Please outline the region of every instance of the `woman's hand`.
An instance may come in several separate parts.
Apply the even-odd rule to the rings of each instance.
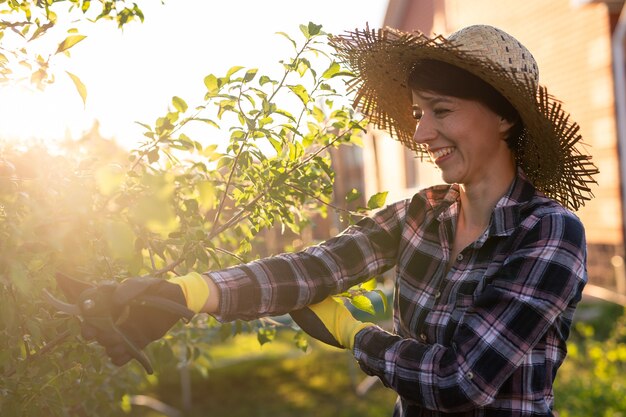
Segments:
[[[97,327],[86,321],[82,324],[82,333],[84,338],[88,340],[95,340],[103,346],[114,364],[120,366],[128,362],[134,357],[128,344],[129,340],[137,349],[141,350],[151,342],[164,336],[170,328],[176,324],[181,318],[188,320],[201,308],[205,301],[198,298],[208,298],[208,290],[205,283],[203,293],[202,288],[203,278],[198,274],[193,273],[169,281],[150,277],[142,277],[130,278],[122,282],[115,287],[111,300],[113,304],[112,309],[114,322],[119,331],[115,331],[107,326]],[[192,293],[195,297],[187,297],[186,293]],[[200,290],[196,287],[200,284]]]
[[[366,323],[356,320],[352,315],[343,302],[331,296],[319,303],[311,305],[299,310],[292,311],[290,314],[293,319],[300,327],[304,332],[317,339],[332,346],[353,350],[355,337],[358,332],[366,327],[372,326],[372,323]]]

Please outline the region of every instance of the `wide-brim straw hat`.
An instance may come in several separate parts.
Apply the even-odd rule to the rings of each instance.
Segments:
[[[355,105],[378,128],[386,131],[423,158],[428,157],[427,149],[413,140],[417,122],[413,116],[411,92],[407,80],[416,62],[424,59],[441,61],[454,65],[479,77],[492,86],[514,106],[523,121],[524,131],[514,151],[517,163],[537,189],[575,211],[593,196],[589,185],[596,182],[592,176],[598,172],[589,155],[582,152],[577,145],[582,144],[578,125],[572,121],[560,102],[551,96],[545,87],[538,83],[538,68],[534,57],[519,41],[500,29],[485,25],[473,25],[460,30],[447,37],[437,36],[430,37],[420,32],[406,32],[390,28],[357,30],[331,37],[330,44],[335,48],[337,56],[355,75],[348,83],[348,90],[355,93]]]

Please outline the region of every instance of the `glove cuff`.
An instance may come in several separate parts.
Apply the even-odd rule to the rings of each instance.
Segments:
[[[357,322],[357,323],[354,327],[350,333],[347,346],[350,351],[354,351],[354,345],[356,337],[357,334],[363,329],[374,325],[373,323],[365,322]]]
[[[172,278],[167,281],[177,285],[179,285],[185,297],[186,303],[188,308],[196,313],[200,312],[204,306],[209,296],[209,287],[202,275],[196,272],[191,272],[185,275]]]

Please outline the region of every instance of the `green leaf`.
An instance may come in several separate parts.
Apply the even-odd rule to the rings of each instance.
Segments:
[[[153,149],[147,154],[149,163],[153,163],[157,162],[160,158],[159,149]]]
[[[212,120],[204,118],[196,118],[192,120],[203,122],[218,129],[221,127],[217,124],[217,123]]]
[[[258,71],[258,69],[251,69],[246,72],[246,73],[243,80],[245,82],[249,82],[253,80],[256,75]]]
[[[39,26],[31,36],[29,40],[30,41],[32,41],[38,38],[44,34],[49,29],[54,26],[54,22],[49,22],[45,24],[40,26]]]
[[[296,70],[301,77],[305,74],[307,70],[310,70],[314,72],[311,67],[310,61],[305,58],[302,58],[297,61],[297,65]]]
[[[226,155],[225,155],[218,160],[217,169],[218,170],[224,167],[230,166],[233,161],[233,157]]]
[[[311,36],[315,36],[321,33],[321,31],[322,25],[317,25],[312,22],[309,22],[308,27],[308,31]]]
[[[172,103],[176,110],[182,113],[186,112],[188,108],[188,106],[186,102],[181,98],[175,95],[172,99]]]
[[[290,41],[294,47],[294,48],[298,46],[297,45],[296,43],[287,33],[283,32],[277,32],[275,33],[284,37]]]
[[[308,39],[321,33],[321,25],[317,25],[311,22],[309,22],[309,24],[305,26],[306,25],[300,25],[299,27],[301,31],[307,39]]]
[[[67,71],[66,70],[66,74],[69,76],[73,83],[83,102],[84,106],[86,105],[87,91],[86,87],[79,77]]]
[[[299,84],[292,86],[288,86],[288,88],[298,96],[303,103],[303,104],[307,105],[310,101],[311,100],[309,95],[305,87]]]
[[[361,284],[360,283],[360,288],[367,291],[373,291],[377,286],[377,280],[374,278],[373,278],[369,280]]]
[[[79,42],[86,38],[86,36],[82,35],[70,35],[59,44],[56,52],[54,53],[57,54],[63,52],[69,49],[75,45]]]
[[[377,209],[383,207],[385,204],[388,193],[388,192],[384,191],[386,192],[380,192],[373,195],[369,199],[367,204],[367,208],[371,210]]]
[[[359,310],[369,313],[373,315],[375,314],[375,310],[371,301],[369,298],[363,295],[356,295],[350,299],[350,303]]]
[[[258,330],[257,335],[258,342],[262,345],[268,342],[270,342],[274,340],[276,335],[276,329],[272,327],[263,327]]]
[[[227,71],[226,78],[230,78],[233,74],[244,68],[243,66],[233,66]]]
[[[218,92],[220,87],[219,81],[218,80],[216,76],[212,74],[208,74],[204,79],[204,83],[207,88],[207,89],[210,94],[214,94]]]
[[[299,330],[294,336],[294,342],[297,348],[304,352],[308,351],[308,339],[303,331]]]
[[[323,110],[319,107],[315,106],[313,109],[312,114],[316,121],[320,123],[321,123],[326,119],[326,115],[325,115]]]
[[[349,203],[357,200],[361,195],[361,194],[357,189],[353,188],[346,194],[345,198],[347,203]]]
[[[289,145],[289,160],[292,161],[296,161],[303,156],[305,152],[303,146],[298,142],[296,142]]]
[[[259,85],[263,86],[264,84],[274,82],[271,78],[265,75],[262,75],[259,80]]]
[[[271,136],[272,135],[267,135],[266,137],[274,149],[278,154],[280,154],[282,150],[282,143],[276,139]]]
[[[292,114],[285,110],[281,109],[275,109],[275,113],[277,113],[287,118],[291,121],[295,123],[296,121],[295,117]]]
[[[151,131],[152,131],[152,127],[149,125],[148,124],[136,121],[135,122],[135,123],[145,128],[146,130]]]
[[[325,79],[329,79],[331,78],[340,72],[341,68],[339,64],[337,62],[333,62],[327,70],[322,74],[322,78]]]

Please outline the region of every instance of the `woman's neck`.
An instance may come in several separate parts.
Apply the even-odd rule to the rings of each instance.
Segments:
[[[506,193],[514,179],[516,174],[515,167],[490,178],[490,181],[486,181],[478,184],[460,184],[460,191],[461,209],[459,215],[459,219],[466,228],[484,230],[489,223],[493,209],[502,196]]]

